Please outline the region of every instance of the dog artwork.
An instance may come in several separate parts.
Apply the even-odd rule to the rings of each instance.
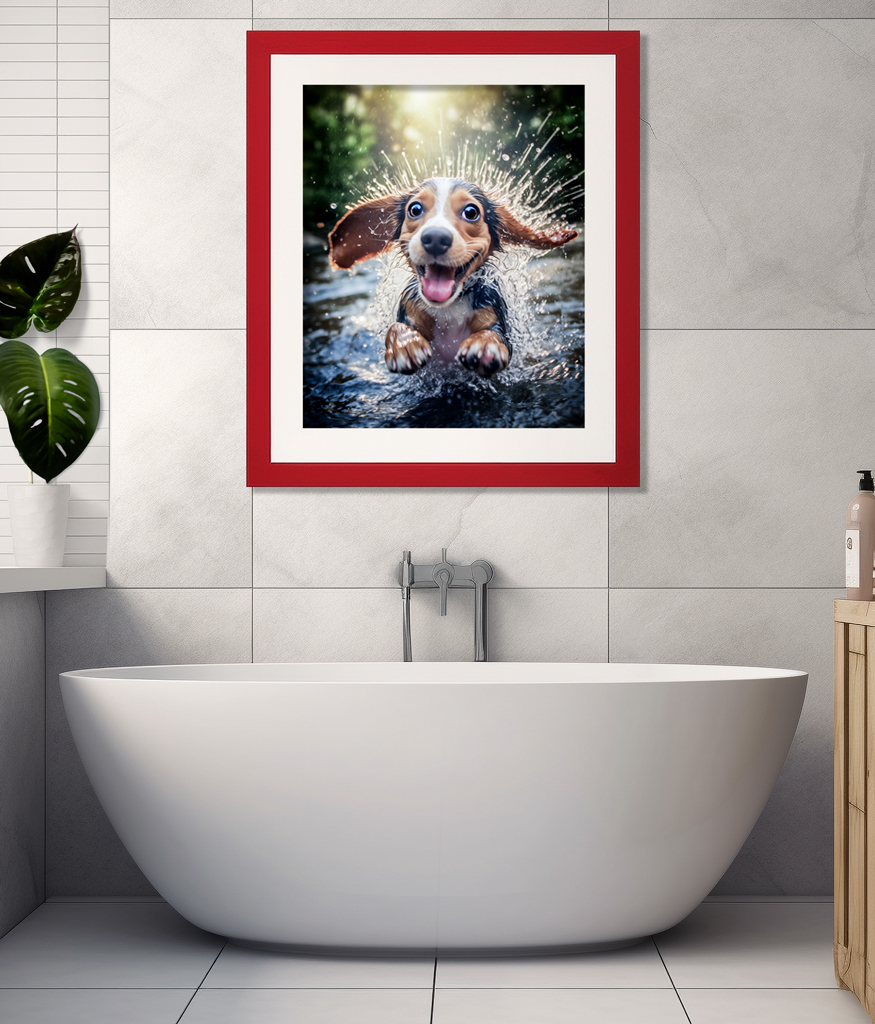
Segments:
[[[574,229],[536,230],[521,223],[504,204],[476,185],[456,178],[433,177],[407,193],[387,195],[365,201],[346,212],[329,234],[329,253],[332,269],[347,269],[396,247],[410,265],[410,277],[401,294],[395,320],[385,336],[385,360],[389,371],[408,375],[419,370],[433,358],[447,363],[453,360],[486,379],[509,366],[513,345],[509,335],[507,301],[493,255],[504,251],[505,245],[520,245],[543,251],[559,248],[578,236]]]

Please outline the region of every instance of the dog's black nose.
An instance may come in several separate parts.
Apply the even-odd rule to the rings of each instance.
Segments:
[[[440,256],[447,252],[453,244],[453,236],[452,232],[445,228],[432,228],[427,230],[421,235],[420,242],[424,250],[429,254],[433,256]]]

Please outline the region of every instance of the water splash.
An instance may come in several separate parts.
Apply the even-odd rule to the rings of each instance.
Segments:
[[[493,201],[503,204],[516,216],[537,230],[582,222],[585,191],[582,176],[565,174],[558,153],[547,150],[561,130],[557,127],[540,146],[533,138],[519,155],[512,156],[493,140],[477,132],[473,138],[458,138],[452,148],[444,148],[443,133],[439,132],[438,145],[418,144],[411,152],[404,148],[394,157],[381,149],[379,161],[374,161],[374,174],[364,187],[359,201],[407,192],[431,177],[457,178],[478,185]],[[523,131],[521,121],[517,127],[515,138]]]
[[[514,351],[509,368],[486,381],[460,366],[432,363],[410,376],[389,373],[383,361],[383,337],[397,317],[399,297],[410,275],[410,267],[396,247],[342,275],[355,309],[337,303],[338,279],[322,270],[305,298],[305,424],[311,426],[411,427],[563,427],[584,425],[584,336],[583,253],[579,242],[571,257],[566,249],[547,254],[516,245],[494,254],[481,272],[500,279],[508,308],[508,328]],[[513,138],[526,144],[515,156],[507,153],[494,132],[438,132],[434,142],[420,142],[392,154],[382,151],[357,201],[408,192],[430,177],[455,177],[475,184],[535,231],[570,225],[583,234],[584,184],[581,176],[569,175],[562,151],[553,149],[561,128],[549,125],[549,113],[531,133],[518,121]],[[331,306],[334,323],[327,326],[323,318],[311,331],[306,325],[322,301]]]

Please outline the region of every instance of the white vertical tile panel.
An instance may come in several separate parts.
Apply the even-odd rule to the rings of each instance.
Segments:
[[[52,153],[0,153],[0,164],[6,171],[35,172],[56,171],[56,156]]]
[[[12,6],[0,5],[0,25],[4,26],[17,25],[37,26],[42,25],[55,26],[55,11],[48,7],[40,7],[33,4],[29,6]]]
[[[107,6],[104,4],[100,6],[60,6],[58,10],[58,26],[73,25],[108,25],[109,19],[109,11]]]
[[[0,256],[31,239],[76,225],[83,256],[83,288],[75,310],[57,332],[45,336],[29,332],[25,339],[39,352],[57,345],[74,352],[95,373],[101,398],[101,414],[96,434],[83,456],[58,479],[72,485],[65,563],[69,565],[105,565],[109,490],[108,184],[108,0],[94,0],[89,6],[55,0],[29,0],[29,4],[0,5],[0,213]],[[13,447],[5,421],[0,424],[0,566],[13,561],[4,483],[27,480],[30,476]]]
[[[33,80],[49,80],[55,83],[56,63],[53,56],[46,58],[32,58],[15,62],[14,67],[11,61],[9,64],[0,63],[0,78],[7,80],[16,80],[20,81]]]
[[[58,40],[60,44],[72,43],[77,44],[108,44],[109,38],[109,31],[108,24],[101,25],[87,24],[63,24],[58,26]]]
[[[0,133],[0,155],[28,153],[54,155],[57,150],[57,139],[55,135],[36,136],[24,138],[18,133],[7,135]]]
[[[55,80],[14,79],[0,77],[0,98],[6,99],[25,98],[47,98],[54,99],[57,91]]]
[[[4,25],[2,36],[3,44],[10,44],[21,43],[26,45],[43,43],[54,44],[57,30],[53,24],[14,24],[12,25]]]

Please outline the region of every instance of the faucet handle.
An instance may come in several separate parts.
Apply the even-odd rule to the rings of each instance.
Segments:
[[[409,596],[409,589],[413,582],[413,575],[411,559],[411,554],[409,550],[404,550],[401,561],[399,564],[399,579],[401,587],[407,592],[407,596]]]
[[[433,567],[433,579],[440,589],[441,597],[440,616],[446,616],[447,612],[447,600],[448,588],[454,577],[454,567],[447,560],[447,548],[442,548],[442,561]]]

